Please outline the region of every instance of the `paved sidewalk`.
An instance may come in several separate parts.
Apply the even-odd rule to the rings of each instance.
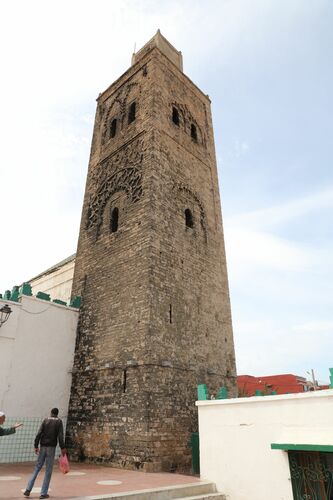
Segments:
[[[97,465],[72,463],[70,472],[64,476],[59,470],[56,462],[55,464],[49,490],[50,499],[56,500],[87,496],[105,495],[120,492],[124,492],[193,483],[199,481],[199,478],[193,476],[170,473],[148,473],[119,469]],[[0,464],[0,499],[9,500],[23,499],[23,492],[34,468],[34,463],[23,463],[19,464]],[[39,498],[44,471],[44,467],[36,481],[30,498],[35,499]]]

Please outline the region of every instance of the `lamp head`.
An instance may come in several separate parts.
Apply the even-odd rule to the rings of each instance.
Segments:
[[[9,317],[12,312],[11,308],[7,305],[9,304],[5,304],[1,309],[0,307],[0,327],[7,321]]]

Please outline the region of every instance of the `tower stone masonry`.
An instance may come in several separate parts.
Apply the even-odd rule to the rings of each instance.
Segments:
[[[151,471],[188,470],[191,460],[190,434],[197,431],[196,390],[198,384],[206,383],[212,392],[225,385],[231,395],[236,395],[236,374],[229,294],[212,123],[209,98],[200,91],[182,71],[182,55],[159,32],[133,57],[131,67],[98,97],[91,151],[76,260],[72,295],[81,295],[83,303],[78,327],[68,422],[68,441],[74,458]]]

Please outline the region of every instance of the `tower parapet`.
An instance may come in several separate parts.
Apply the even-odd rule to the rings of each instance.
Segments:
[[[132,65],[136,64],[139,60],[143,58],[147,52],[151,50],[154,47],[158,48],[179,70],[183,71],[183,64],[182,53],[175,48],[161,33],[159,29],[154,37],[145,44],[137,53],[133,53],[131,63]]]

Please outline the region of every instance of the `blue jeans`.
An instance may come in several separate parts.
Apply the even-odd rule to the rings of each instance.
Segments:
[[[42,486],[41,491],[41,495],[46,495],[48,492],[49,485],[52,473],[55,455],[56,447],[48,447],[42,446],[40,449],[36,465],[32,476],[27,486],[27,490],[31,491],[34,485],[36,479],[45,462],[46,464],[46,468]]]

